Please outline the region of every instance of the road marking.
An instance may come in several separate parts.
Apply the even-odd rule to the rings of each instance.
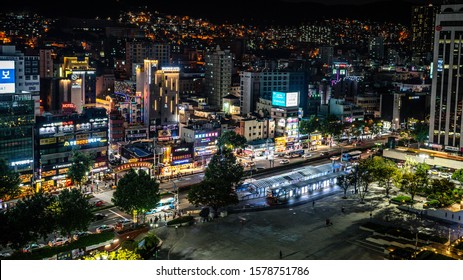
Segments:
[[[127,219],[125,217],[115,212],[110,209],[107,210],[113,213],[122,218]]]

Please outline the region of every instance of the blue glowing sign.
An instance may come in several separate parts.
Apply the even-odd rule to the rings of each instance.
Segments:
[[[272,92],[272,105],[277,106],[287,107],[286,106],[286,93],[282,92]]]
[[[0,61],[0,93],[14,93],[15,91],[15,68],[14,61]]]

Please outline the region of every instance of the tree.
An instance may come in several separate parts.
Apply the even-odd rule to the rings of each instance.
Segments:
[[[451,178],[460,182],[460,183],[463,187],[463,168],[458,170],[457,170],[453,173]]]
[[[87,256],[84,257],[84,260],[142,260],[142,257],[137,253],[133,251],[125,249],[119,249],[119,250],[108,252],[105,251],[96,253],[95,255]]]
[[[113,195],[112,201],[114,205],[119,207],[124,211],[131,214],[138,223],[138,216],[142,215],[144,220],[146,211],[155,208],[160,200],[159,184],[156,180],[151,178],[142,168],[137,173],[134,169],[130,169],[125,176],[120,179],[117,185],[117,187]]]
[[[217,145],[220,149],[225,147],[232,150],[236,148],[244,148],[244,147],[247,142],[246,138],[232,130],[228,130],[224,132],[223,132],[217,141],[218,141]]]
[[[94,156],[80,152],[74,150],[71,160],[72,164],[69,168],[68,172],[68,176],[79,188],[82,192],[82,186],[84,179],[93,166],[93,160]]]
[[[356,166],[355,177],[358,188],[358,192],[360,197],[360,202],[363,203],[366,195],[368,191],[370,185],[374,180],[372,172],[369,168],[370,164],[371,166],[372,159],[368,158],[368,159],[359,160],[359,164]]]
[[[316,131],[319,127],[319,122],[318,118],[314,115],[311,115],[308,120],[302,119],[299,123],[299,133],[302,134],[306,134],[308,135],[308,139],[309,147],[310,149],[311,139],[311,134]]]
[[[11,170],[8,165],[5,159],[0,158],[0,200],[8,200],[17,196],[20,192],[20,188],[19,186],[21,182],[19,176],[19,174]]]
[[[333,139],[336,138],[340,138],[338,137],[342,134],[343,128],[342,120],[341,122],[335,115],[328,115],[325,119],[320,122],[320,126],[319,126],[322,133],[322,134],[326,135],[330,135]],[[330,141],[330,145],[331,147],[331,143]]]
[[[393,186],[394,175],[399,171],[395,163],[388,159],[381,157],[375,156],[371,162],[372,164],[368,166],[372,172],[373,176],[373,180],[377,182],[379,186],[384,188],[386,191],[386,197],[389,197],[389,193]]]
[[[192,187],[188,193],[188,201],[196,206],[203,205],[210,206],[214,211],[216,215],[219,208],[232,204],[237,204],[239,201],[235,189],[241,182],[244,172],[242,166],[236,162],[236,158],[230,150],[224,149],[213,156],[208,166],[205,171],[205,176],[202,182]]]
[[[426,123],[422,122],[417,122],[413,127],[413,128],[410,132],[412,138],[418,142],[418,148],[420,148],[421,143],[422,143],[428,138],[429,132],[429,127]]]
[[[1,233],[3,234],[7,234],[7,236],[3,242],[8,241],[13,248],[20,248],[32,241],[36,241],[40,238],[45,238],[54,231],[56,223],[55,215],[56,213],[56,200],[54,196],[42,192],[38,192],[27,198],[18,201],[14,207],[8,210],[5,214],[8,227],[8,231]]]
[[[93,215],[91,210],[92,208],[88,200],[84,196],[81,192],[76,189],[70,190],[66,189],[61,192],[57,198],[57,214],[56,216],[57,226],[61,233],[61,234],[65,235],[70,236],[73,231],[83,231],[87,230],[89,225],[92,221]]]
[[[411,202],[413,205],[414,201],[414,198],[417,193],[422,190],[417,180],[417,176],[412,172],[406,171],[402,173],[400,184],[401,190],[407,192],[411,197]]]
[[[343,199],[344,198],[345,200],[347,197],[347,192],[348,188],[352,185],[353,181],[353,177],[351,172],[350,174],[346,175],[342,175],[337,178],[337,182],[339,186],[343,189],[344,193]]]
[[[430,197],[436,199],[439,203],[440,206],[443,207],[450,205],[457,199],[462,199],[454,197],[454,195],[455,183],[451,182],[450,180],[445,178],[446,179],[433,179],[431,182],[430,186],[430,190],[431,194]]]

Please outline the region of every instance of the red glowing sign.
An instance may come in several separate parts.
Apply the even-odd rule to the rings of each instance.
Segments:
[[[76,106],[72,103],[63,103],[62,105],[62,109],[76,109]]]

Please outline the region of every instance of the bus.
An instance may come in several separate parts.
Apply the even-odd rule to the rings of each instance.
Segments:
[[[145,213],[147,215],[153,214],[161,212],[170,210],[175,208],[175,203],[176,201],[174,197],[165,197],[167,198],[162,198],[158,203],[155,208],[152,209]]]
[[[290,151],[285,154],[285,158],[289,158],[302,157],[300,156],[304,155],[305,151],[302,149],[298,150]]]
[[[342,154],[342,161],[349,161],[356,160],[360,159],[360,157],[362,153],[360,150],[355,150],[353,151],[352,151],[345,153]]]

